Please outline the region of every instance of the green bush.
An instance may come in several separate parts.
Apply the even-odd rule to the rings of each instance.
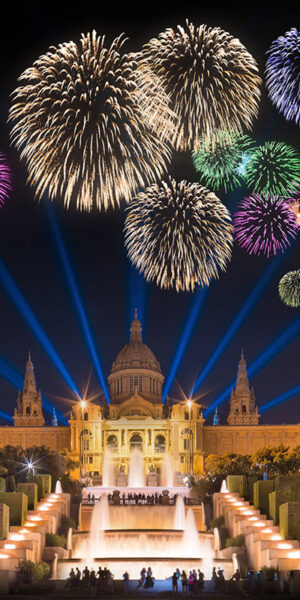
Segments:
[[[275,567],[271,567],[263,566],[262,568],[261,566],[261,571],[262,571],[265,577],[265,580],[269,582],[274,580],[275,574],[277,570]]]
[[[209,523],[209,529],[220,528],[224,525],[224,517],[225,516],[221,515],[219,517],[212,519]]]
[[[245,535],[243,534],[241,534],[234,537],[228,538],[226,541],[225,547],[229,547],[233,546],[240,547],[245,545]]]
[[[44,562],[37,563],[35,566],[34,575],[36,579],[43,580],[48,579],[50,576],[50,568],[49,564],[43,561]]]
[[[46,536],[46,546],[53,547],[59,546],[63,548],[66,548],[66,537],[63,535],[51,534],[47,533]]]
[[[58,535],[64,536],[68,536],[67,535],[69,528],[76,529],[76,525],[75,521],[71,518],[66,516],[67,515],[62,515],[60,524],[57,531]]]
[[[21,578],[24,583],[31,583],[33,579],[35,572],[35,564],[33,561],[24,559],[19,561],[19,571],[21,575]]]

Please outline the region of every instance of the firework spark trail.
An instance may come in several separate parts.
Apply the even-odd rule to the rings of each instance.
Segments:
[[[178,26],[176,31],[170,28],[159,34],[158,38],[151,39],[138,55],[138,61],[144,70],[152,71],[161,78],[167,92],[171,97],[174,110],[179,119],[178,126],[175,132],[175,143],[178,150],[196,149],[202,136],[210,137],[214,129],[230,129],[241,131],[244,126],[248,129],[252,128],[253,120],[257,117],[261,82],[256,62],[240,41],[221,29],[208,27],[204,25],[197,27],[187,21],[185,27]]]
[[[0,206],[2,207],[9,198],[9,194],[12,189],[12,174],[5,155],[0,151]]]
[[[270,100],[284,117],[289,121],[294,120],[296,124],[300,124],[300,36],[297,28],[292,28],[283,35],[285,36],[280,36],[272,43],[270,48],[267,53],[268,57],[266,63],[266,84]]]
[[[270,141],[259,147],[251,154],[251,158],[247,164],[245,171],[245,179],[249,187],[255,192],[259,194],[269,193],[273,195],[284,195],[298,189],[300,184],[300,157],[298,151],[294,148],[282,142]]]
[[[148,282],[155,281],[159,287],[166,289],[175,287],[177,291],[185,291],[194,290],[197,285],[209,285],[210,279],[218,277],[218,269],[225,270],[230,259],[233,239],[230,213],[214,193],[195,183],[179,182],[171,179],[167,182],[154,184],[139,194],[130,204],[125,224],[125,242],[130,260],[144,275]]]
[[[251,157],[251,153],[254,149],[254,142],[250,137],[239,132],[221,130],[217,130],[212,133],[211,138],[206,137],[202,138],[196,150],[192,152],[192,156],[195,168],[200,175],[200,180],[208,187],[217,190],[222,189],[226,193],[241,185],[242,185],[247,163]]]
[[[296,237],[298,231],[298,227],[295,215],[285,200],[281,198],[268,195],[261,196],[256,194],[252,194],[241,201],[233,218],[235,237],[239,245],[244,248],[250,254],[264,254],[269,257],[285,250]]]
[[[287,306],[292,307],[300,307],[300,270],[295,271],[291,271],[283,276],[279,283],[279,295],[281,299]]]
[[[171,158],[171,148],[168,142],[174,129],[175,116],[169,108],[169,99],[156,75],[139,70],[133,54],[120,54],[125,40],[122,35],[116,39],[106,49],[104,36],[99,36],[94,32],[83,35],[78,43],[70,42],[51,48],[18,78],[22,83],[14,92],[9,118],[14,124],[11,135],[12,140],[26,162],[29,171],[28,182],[36,188],[36,194],[40,199],[46,191],[50,198],[61,196],[67,207],[75,201],[77,208],[88,210],[118,205],[122,199],[129,201],[139,188],[151,183],[163,174]]]

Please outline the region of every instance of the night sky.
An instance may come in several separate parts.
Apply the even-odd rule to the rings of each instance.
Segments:
[[[7,153],[14,177],[14,190],[10,199],[0,213],[0,257],[48,335],[62,360],[82,393],[90,376],[89,395],[101,393],[68,288],[50,226],[46,206],[34,200],[34,190],[26,186],[26,168],[9,142],[9,127],[6,123],[10,94],[16,86],[18,76],[52,45],[79,38],[80,34],[95,29],[100,34],[107,34],[108,42],[124,31],[130,39],[125,46],[126,51],[136,51],[149,39],[168,27],[175,27],[187,18],[197,25],[202,23],[223,28],[238,37],[258,62],[261,76],[264,70],[265,54],[272,40],[294,26],[298,27],[297,16],[283,3],[280,10],[265,2],[258,7],[248,2],[246,12],[241,12],[240,5],[211,2],[202,8],[200,3],[183,2],[168,10],[162,2],[142,4],[128,1],[119,8],[116,3],[82,3],[82,13],[72,4],[46,4],[7,3],[8,12],[0,36],[2,71],[0,91],[0,149]],[[143,297],[143,317],[144,339],[160,361],[163,373],[167,375],[189,312],[194,300],[193,294],[161,291],[153,284],[148,286],[130,267],[123,245],[124,204],[120,210],[85,214],[63,209],[63,199],[57,199],[54,204],[55,215],[64,240],[86,313],[90,323],[105,376],[109,374],[112,362],[128,337],[128,327],[135,303],[139,306]],[[268,265],[268,259],[249,256],[235,246],[228,271],[212,284],[176,377],[171,396],[180,397],[179,385],[187,395],[192,385]],[[299,267],[300,235],[286,255],[267,288],[234,336],[198,391],[207,407],[235,377],[242,347],[249,364],[296,319],[300,319],[299,309],[286,308],[278,298],[278,280],[288,271]],[[0,285],[1,328],[0,341],[0,356],[23,373],[29,347],[33,358],[37,382],[43,393],[66,415],[75,397],[5,292]],[[299,384],[299,335],[251,379],[259,406]],[[259,117],[252,134],[260,142],[267,140],[284,141],[300,148],[299,127],[284,120],[272,106],[263,87]],[[261,423],[298,423],[300,394],[264,413]],[[198,180],[189,154],[175,154],[169,173],[178,179]],[[0,378],[0,410],[12,414],[16,399],[16,388]],[[233,206],[246,191],[241,188],[224,199]],[[227,402],[220,407],[221,422],[225,422],[229,406]]]

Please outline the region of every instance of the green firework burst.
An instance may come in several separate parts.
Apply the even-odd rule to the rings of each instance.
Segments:
[[[255,193],[264,194],[269,193],[272,195],[286,195],[287,190],[296,189],[300,183],[300,158],[299,154],[295,148],[282,142],[270,141],[257,148],[252,154],[251,158],[246,167],[245,178],[248,185]]]
[[[279,294],[281,299],[287,306],[294,307],[300,307],[300,270],[296,271],[292,271],[283,276],[279,283]]]
[[[254,143],[251,137],[238,132],[222,130],[215,130],[209,138],[202,138],[198,149],[192,152],[192,158],[196,170],[200,175],[200,181],[209,187],[215,190],[224,190],[225,193],[241,185],[243,181],[247,164],[254,149]]]

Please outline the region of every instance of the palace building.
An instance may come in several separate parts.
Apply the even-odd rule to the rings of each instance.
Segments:
[[[282,444],[293,447],[300,443],[300,425],[259,425],[259,416],[254,390],[250,388],[247,372],[247,367],[243,352],[239,364],[236,384],[231,394],[227,425],[220,425],[217,411],[212,425],[205,425],[201,405],[191,400],[183,401],[167,398],[165,403],[161,400],[164,378],[158,361],[149,347],[143,342],[141,324],[136,313],[131,325],[129,342],[121,349],[114,362],[108,379],[110,403],[77,402],[73,406],[69,421],[69,427],[55,426],[46,425],[43,415],[41,393],[37,391],[31,356],[27,362],[23,390],[18,393],[13,426],[0,427],[0,447],[8,444],[26,447],[43,444],[58,451],[66,450],[81,463],[81,471],[102,482],[104,455],[109,449],[116,475],[120,480],[126,478],[131,451],[137,448],[143,452],[146,475],[159,478],[164,458],[167,453],[178,484],[182,481],[182,474],[190,472],[199,473],[205,469],[205,455],[231,452],[250,454],[262,447]]]

